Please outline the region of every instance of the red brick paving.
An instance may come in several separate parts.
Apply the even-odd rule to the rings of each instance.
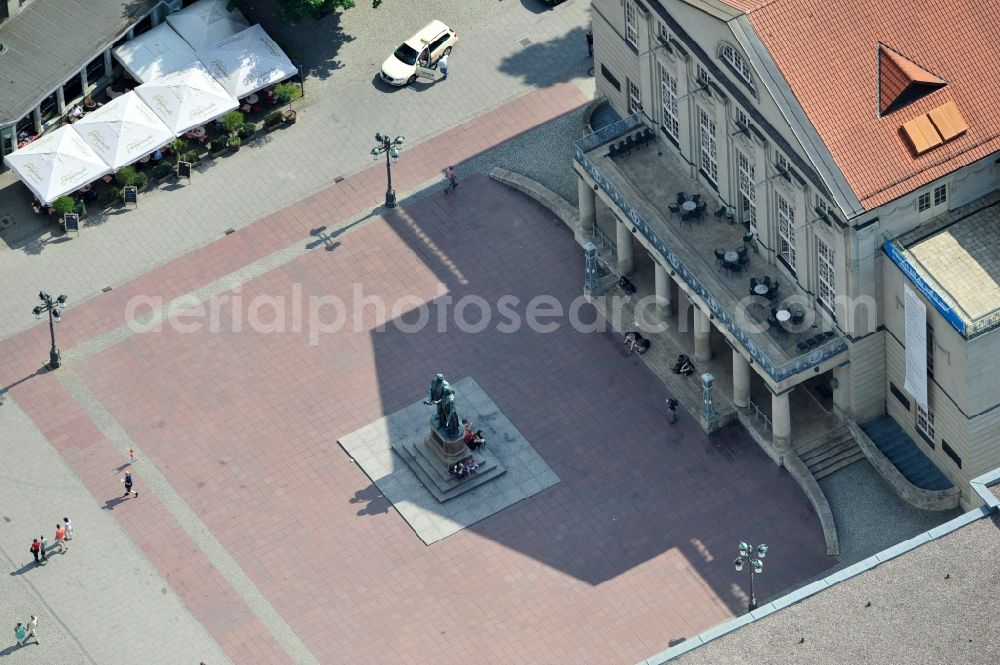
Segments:
[[[626,359],[616,335],[576,333],[565,325],[552,334],[495,331],[403,334],[390,324],[385,332],[343,330],[310,347],[306,333],[159,333],[134,336],[74,368],[321,662],[634,662],[742,610],[732,563],[736,541],[749,538],[771,544],[768,569],[758,583],[764,598],[829,567],[818,523],[796,485],[735,428],[708,439],[687,416],[671,428],[663,416],[664,387],[634,358]],[[453,298],[475,293],[490,302],[507,293],[526,301],[541,292],[568,302],[582,291],[582,255],[567,231],[550,221],[551,215],[489,180],[469,179],[453,197],[435,196],[347,234],[334,252],[314,251],[242,287],[244,304],[256,295],[289,295],[295,282],[308,294],[336,294],[349,301],[355,279],[369,294],[434,296],[441,281]],[[454,379],[473,375],[561,478],[560,483],[430,547],[425,547],[336,444],[337,438],[416,400],[436,370]],[[236,663],[286,663],[289,659],[156,498],[147,494],[114,507],[114,514]],[[65,334],[64,349],[121,321],[122,294],[177,295],[302,237],[331,207],[302,202],[286,217],[275,215],[73,310],[88,333]],[[97,496],[116,497],[119,458],[51,375],[19,383],[11,392]],[[38,364],[21,360],[28,342],[46,349],[37,328],[0,344],[4,386],[34,371]]]

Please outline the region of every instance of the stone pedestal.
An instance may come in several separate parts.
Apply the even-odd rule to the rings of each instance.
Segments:
[[[436,428],[436,417],[432,416],[430,420],[430,432],[424,442],[424,446],[442,463],[445,471],[457,462],[469,456],[471,452],[464,442],[464,431],[452,439]]]

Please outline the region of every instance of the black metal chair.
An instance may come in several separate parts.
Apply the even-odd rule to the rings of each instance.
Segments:
[[[671,214],[674,216],[679,216],[680,212],[680,206],[675,203],[671,203],[667,205]]]
[[[725,261],[724,257],[725,253],[723,249],[715,249],[714,253],[717,265],[721,269]]]
[[[761,282],[763,284],[766,286],[770,287],[771,282],[771,278],[770,277],[766,275],[762,277]]]
[[[739,258],[741,262],[748,262],[749,258],[748,251],[746,247],[741,247],[736,250]]]
[[[799,311],[792,312],[791,321],[792,325],[797,326],[802,324],[804,320],[804,313]]]
[[[609,148],[608,157],[613,160],[619,157],[620,153],[618,147],[612,143]]]
[[[721,206],[715,211],[714,216],[718,222],[725,218],[727,210],[726,206]]]
[[[823,332],[824,339],[827,340],[832,339],[837,334],[833,331],[831,330],[824,333]]]
[[[691,200],[695,202],[696,204],[700,204],[701,200],[701,195],[699,194],[694,194],[691,196]]]
[[[626,144],[628,145],[630,153],[632,148],[638,148],[639,146],[634,135],[629,135],[626,139]]]
[[[685,223],[692,224],[692,216],[689,212],[685,211],[681,213],[681,223]]]
[[[681,205],[687,201],[687,195],[683,192],[678,192],[676,196],[676,204]]]
[[[651,143],[655,141],[656,136],[654,132],[649,128],[647,128],[641,133],[645,143]]]
[[[796,348],[801,352],[803,352],[809,349],[811,347],[805,342],[801,342],[797,343]]]
[[[618,156],[620,157],[624,155],[629,152],[630,152],[630,148],[624,140],[618,143],[617,146]]]

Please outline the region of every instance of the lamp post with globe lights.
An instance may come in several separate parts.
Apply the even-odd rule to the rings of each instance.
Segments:
[[[389,135],[378,132],[375,135],[376,146],[371,151],[372,158],[377,161],[382,154],[386,154],[387,186],[385,204],[386,208],[392,208],[396,206],[396,196],[393,188],[391,178],[391,163],[398,163],[399,159],[399,148],[404,144],[404,137],[398,136],[394,139],[390,139]]]
[[[760,544],[755,548],[751,545],[741,540],[738,546],[740,556],[735,559],[734,564],[735,570],[740,573],[743,569],[745,564],[750,564],[750,599],[748,603],[748,612],[751,612],[757,608],[757,602],[754,590],[754,574],[762,574],[765,556],[768,550],[768,546],[764,544]]]
[[[43,313],[48,313],[51,340],[50,359],[48,366],[49,370],[54,370],[60,367],[61,363],[61,356],[56,344],[54,332],[54,323],[61,322],[61,317],[60,312],[65,308],[67,301],[67,296],[61,295],[54,299],[44,291],[40,291],[38,295],[41,303],[33,309],[33,313],[36,319],[41,319]]]

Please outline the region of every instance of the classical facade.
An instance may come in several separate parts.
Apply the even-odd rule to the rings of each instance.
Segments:
[[[576,144],[582,233],[605,237],[614,250],[612,272],[630,274],[651,263],[656,296],[676,325],[691,324],[696,361],[719,361],[712,339],[723,339],[732,351],[731,385],[718,385],[736,408],[764,412],[774,450],[781,456],[794,448],[792,395],[807,395],[843,420],[872,425],[872,439],[881,446],[887,414],[902,437],[965,493],[968,479],[1000,465],[1000,341],[1000,209],[998,192],[1000,119],[992,109],[1000,98],[1000,82],[975,43],[995,43],[999,19],[970,12],[963,3],[889,2],[851,0],[845,4],[804,0],[593,0],[594,72],[598,89],[620,118]],[[757,296],[749,279],[766,277],[781,287]],[[918,486],[929,480],[901,462],[899,471]],[[688,213],[682,206],[694,193],[708,205]],[[751,398],[764,386],[770,405]],[[615,225],[613,233],[600,229],[602,215]],[[649,129],[656,133],[654,146],[643,145]],[[888,459],[910,452],[886,449]],[[795,321],[777,321],[790,310]]]

